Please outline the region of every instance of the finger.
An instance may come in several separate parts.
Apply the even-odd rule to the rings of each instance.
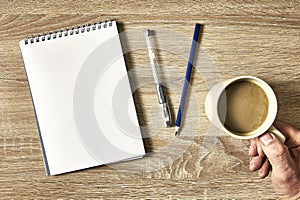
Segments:
[[[265,154],[263,150],[259,141],[259,138],[255,138],[256,142],[256,144],[258,155],[265,158]]]
[[[265,159],[266,159],[265,153],[264,153],[258,140],[258,138],[256,138],[251,140],[251,144],[253,149],[252,152],[254,156],[253,156],[249,167],[251,171],[255,171],[259,169],[260,169],[263,164]]]
[[[268,159],[265,159],[264,162],[259,171],[258,174],[260,178],[264,178],[267,177],[271,169],[271,167],[270,163]]]
[[[257,148],[257,144],[255,139],[251,139],[249,150],[249,155],[252,156],[257,156],[258,154]]]
[[[275,127],[286,136],[286,138],[285,145],[290,148],[292,148],[300,145],[300,131],[293,127],[285,123],[279,121],[275,121],[274,124]]]
[[[267,132],[258,138],[261,145],[260,145],[268,158],[269,161],[275,174],[285,174],[288,168],[288,167],[292,165],[292,159],[289,153],[287,146],[286,146],[279,141],[276,137]]]
[[[266,159],[266,157],[264,156],[255,156],[255,158],[254,156],[250,162],[250,167],[249,167],[251,171],[255,171],[261,168],[264,163],[264,162]]]

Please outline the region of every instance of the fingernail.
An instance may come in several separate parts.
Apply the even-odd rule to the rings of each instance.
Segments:
[[[262,178],[263,172],[263,171],[261,168],[258,173],[260,175],[258,176]]]
[[[254,163],[252,162],[250,162],[250,169],[253,169],[254,165]]]
[[[266,133],[264,134],[260,137],[259,138],[260,140],[265,146],[271,143],[273,139],[273,138],[270,133]]]

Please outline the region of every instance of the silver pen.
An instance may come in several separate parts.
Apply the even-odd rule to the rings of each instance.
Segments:
[[[146,39],[148,50],[149,55],[152,69],[154,80],[156,87],[157,94],[159,103],[162,111],[165,122],[165,126],[168,127],[171,125],[171,116],[169,106],[165,94],[164,96],[163,86],[161,82],[157,68],[157,62],[155,57],[154,48],[154,44],[153,31],[152,31],[149,29],[147,29],[146,32]]]

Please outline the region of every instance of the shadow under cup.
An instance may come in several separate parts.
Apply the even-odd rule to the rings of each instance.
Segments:
[[[277,112],[277,99],[272,89],[267,83],[260,79],[250,76],[244,76],[229,80],[223,86],[223,88],[219,96],[216,107],[219,121],[222,125],[222,129],[227,133],[235,137],[243,139],[248,139],[256,137],[267,131],[272,125],[275,119]]]

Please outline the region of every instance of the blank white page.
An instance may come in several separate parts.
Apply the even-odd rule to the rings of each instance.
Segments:
[[[143,143],[139,127],[120,42],[116,22],[112,21],[52,34],[43,41],[43,37],[36,38],[20,41],[20,46],[23,57],[34,106],[39,128],[40,139],[42,145],[47,174],[54,175],[95,166],[136,158],[145,154]]]

